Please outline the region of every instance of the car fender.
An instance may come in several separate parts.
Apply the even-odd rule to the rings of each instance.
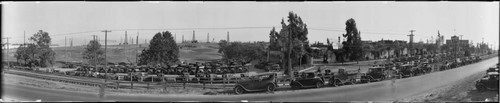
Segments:
[[[241,87],[246,91],[253,91],[249,89],[248,89],[244,86],[240,84],[237,84],[235,87],[235,88],[239,86]]]

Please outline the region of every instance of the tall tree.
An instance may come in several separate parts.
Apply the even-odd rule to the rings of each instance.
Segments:
[[[23,61],[25,66],[35,66],[35,64],[38,65],[37,61],[35,54],[36,54],[37,46],[34,44],[23,44],[18,47],[16,52],[15,54],[15,58],[16,58],[18,62]]]
[[[355,20],[351,18],[352,19],[348,19],[345,24],[346,26],[346,34],[343,34],[343,37],[347,38],[347,41],[345,41],[341,44],[343,44],[343,48],[345,51],[344,56],[347,56],[350,60],[354,60],[358,61],[363,55],[362,43],[360,35],[360,33],[357,29]]]
[[[88,63],[92,65],[96,65],[105,63],[104,60],[104,52],[101,48],[102,45],[96,40],[91,40],[87,46],[85,47],[85,51],[82,53],[83,59],[87,60],[87,64]]]
[[[219,53],[224,53],[225,48],[228,46],[228,42],[225,40],[220,40],[218,44],[219,46],[218,54]]]
[[[224,59],[229,60],[244,62],[249,62],[253,60],[261,59],[265,57],[265,44],[264,42],[248,43],[237,42],[233,42],[229,44],[225,43],[226,42],[225,40],[221,40],[219,44],[220,47],[219,52],[219,53],[223,54]]]
[[[275,28],[274,26],[272,30],[271,30],[269,35],[270,39],[269,41],[270,43],[268,48],[273,51],[280,51],[282,47],[283,43],[281,41],[280,42],[278,38],[284,38],[279,36],[282,36],[280,35],[279,34],[275,29]]]
[[[152,39],[148,48],[143,50],[141,54],[139,56],[139,65],[168,65],[176,63],[179,61],[179,49],[173,38],[171,33],[168,31],[164,31],[166,32],[158,32]]]
[[[35,42],[32,44],[23,45],[27,47],[26,48],[18,49],[18,51],[16,51],[16,57],[19,61],[19,59],[24,59],[25,63],[27,62],[27,63],[31,64],[30,66],[48,67],[53,65],[55,60],[55,52],[50,48],[51,40],[51,39],[48,33],[43,31],[44,30],[40,30],[35,34],[29,38],[29,40]]]
[[[273,27],[273,30],[271,30],[270,37],[271,47],[269,48],[276,50],[280,50],[284,54],[288,54],[288,50],[292,49],[291,50],[291,54],[290,58],[292,59],[292,66],[294,65],[298,65],[299,61],[304,54],[309,54],[311,51],[308,40],[307,36],[308,32],[307,26],[298,15],[292,12],[289,12],[288,19],[288,24],[285,23],[283,19],[282,18],[281,25],[282,23],[282,28],[279,33],[275,32]],[[288,55],[283,55],[285,56],[282,61],[287,61]],[[288,62],[283,62],[282,65],[288,65]],[[290,42],[292,44],[292,48],[288,47]],[[288,70],[284,72],[288,74]],[[292,68],[290,67],[285,67],[288,68]],[[277,44],[278,46],[275,45]],[[284,69],[287,70],[289,69]]]

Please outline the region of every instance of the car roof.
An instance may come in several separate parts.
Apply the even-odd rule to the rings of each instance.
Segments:
[[[276,74],[275,72],[263,72],[265,73],[260,73],[253,76],[263,75]]]
[[[499,75],[499,73],[497,72],[489,72],[488,75]]]
[[[380,66],[377,66],[373,67],[368,67],[371,68],[386,68],[381,66]]]

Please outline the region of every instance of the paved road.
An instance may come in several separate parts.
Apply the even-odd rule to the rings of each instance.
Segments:
[[[316,89],[309,89],[286,91],[280,91],[273,93],[254,93],[239,95],[169,95],[165,96],[151,95],[108,95],[103,99],[97,98],[97,94],[79,93],[64,91],[56,91],[25,87],[18,87],[10,85],[4,85],[3,90],[3,96],[10,97],[22,98],[26,100],[31,100],[42,99],[42,101],[239,101],[243,100],[254,101],[392,101],[411,96],[420,94],[432,89],[444,86],[457,81],[478,72],[485,71],[488,67],[492,66],[498,62],[498,56],[481,62],[445,71],[437,72],[420,76],[396,80],[394,81],[389,80],[380,82],[337,87],[331,87]]]

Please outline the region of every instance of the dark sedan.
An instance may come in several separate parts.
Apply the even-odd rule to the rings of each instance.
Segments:
[[[312,72],[308,72],[310,73],[303,73],[301,77],[295,79],[290,82],[290,87],[291,85],[292,89],[304,88],[311,87],[319,88],[323,86],[324,84],[325,83],[323,78],[317,76],[317,74]]]
[[[266,91],[270,92],[274,91],[277,86],[277,80],[276,82],[277,73],[270,72],[268,73],[263,73],[256,75],[250,77],[237,82],[234,88],[234,92],[237,94],[241,94],[245,92],[258,91]]]

